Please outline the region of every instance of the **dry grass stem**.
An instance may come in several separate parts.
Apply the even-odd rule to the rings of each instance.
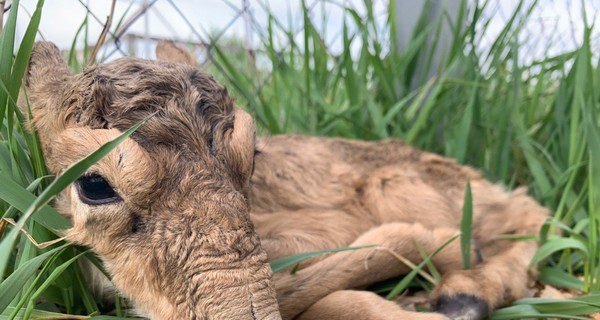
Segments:
[[[106,36],[110,28],[114,14],[115,7],[116,3],[116,0],[113,0],[112,2],[110,14],[109,15],[97,42],[90,56],[88,61],[88,65],[91,65],[95,63],[96,57],[100,48],[103,44],[105,42]]]

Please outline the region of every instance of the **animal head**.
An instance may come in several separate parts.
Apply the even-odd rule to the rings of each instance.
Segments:
[[[270,280],[271,272],[249,216],[248,194],[250,177],[253,169],[255,128],[250,116],[236,107],[225,89],[210,76],[193,67],[193,57],[171,43],[160,44],[158,52],[159,59],[176,61],[151,61],[128,57],[105,64],[92,66],[79,75],[72,75],[53,43],[39,42],[33,49],[25,85],[29,97],[33,126],[38,133],[48,167],[54,174],[58,174],[140,121],[149,118],[145,124],[107,156],[94,165],[57,199],[57,208],[72,219],[73,227],[67,231],[68,240],[92,248],[103,261],[115,284],[125,295],[130,297],[141,312],[155,319],[192,318],[268,319],[277,317],[277,306]]]

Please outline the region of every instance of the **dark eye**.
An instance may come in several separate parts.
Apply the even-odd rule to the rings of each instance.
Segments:
[[[75,183],[77,188],[80,200],[85,203],[91,205],[98,205],[107,204],[119,201],[121,201],[121,199],[109,183],[101,176],[96,174],[89,175],[80,177]]]

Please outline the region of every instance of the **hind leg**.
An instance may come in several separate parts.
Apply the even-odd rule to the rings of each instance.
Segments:
[[[448,318],[440,314],[415,312],[404,310],[398,305],[379,296],[373,292],[349,290],[341,290],[332,293],[321,299],[296,318],[298,320],[316,320],[320,319],[337,320],[395,320],[402,319],[425,320],[443,320]]]

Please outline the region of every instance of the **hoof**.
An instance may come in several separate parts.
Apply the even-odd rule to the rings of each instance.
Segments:
[[[481,299],[471,295],[460,294],[452,296],[442,296],[432,303],[433,310],[442,314],[453,320],[480,320],[487,319],[489,314],[489,309],[487,303]]]

